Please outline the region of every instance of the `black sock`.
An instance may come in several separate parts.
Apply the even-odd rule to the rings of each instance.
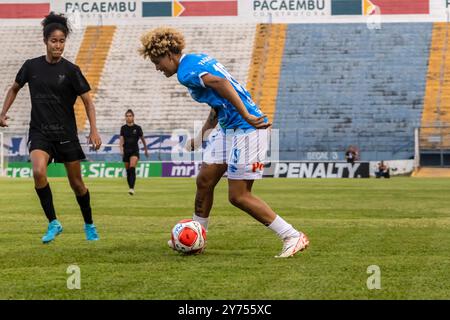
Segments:
[[[131,172],[130,168],[128,169],[126,169],[127,175],[127,181],[129,188],[133,188],[131,186],[131,175],[130,170]]]
[[[92,216],[92,212],[90,204],[90,197],[89,190],[87,190],[87,192],[82,196],[76,196],[78,204],[79,204],[83,217],[85,223],[87,224],[91,224],[93,223]]]
[[[130,174],[130,179],[129,184],[131,189],[134,189],[136,178],[136,174],[135,167],[131,167],[129,170]]]
[[[37,194],[40,200],[41,205],[48,220],[50,222],[56,219],[56,216],[54,207],[53,203],[52,194],[49,184],[47,184],[44,188],[40,188],[40,189],[35,188]]]

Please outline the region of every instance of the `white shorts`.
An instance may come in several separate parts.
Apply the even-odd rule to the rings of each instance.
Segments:
[[[203,153],[203,162],[207,164],[228,164],[227,174],[228,179],[239,180],[250,180],[261,179],[263,176],[264,164],[267,158],[268,143],[270,131],[266,129],[260,129],[254,130],[248,133],[238,133],[225,135],[221,129],[216,129],[210,134],[209,143],[206,147]]]

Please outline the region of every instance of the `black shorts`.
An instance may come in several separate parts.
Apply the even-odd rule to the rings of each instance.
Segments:
[[[139,150],[131,151],[124,150],[124,153],[122,158],[123,162],[130,162],[130,157],[135,156],[139,159]]]
[[[40,150],[44,151],[50,155],[49,163],[53,161],[55,162],[62,163],[77,161],[87,159],[78,140],[74,141],[50,141],[43,137],[36,137],[30,136],[28,143],[29,145],[29,150],[30,154],[33,150]]]

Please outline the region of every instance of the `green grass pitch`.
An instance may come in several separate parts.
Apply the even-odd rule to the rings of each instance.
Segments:
[[[389,180],[367,179],[267,179],[255,183],[253,191],[284,218],[309,236],[311,243],[309,249],[289,259],[274,259],[282,244],[276,235],[244,213],[229,204],[227,198],[227,182],[224,178],[217,186],[208,235],[208,245],[205,254],[185,257],[167,248],[171,227],[180,219],[192,217],[196,180],[177,178],[137,180],[136,194],[129,197],[125,179],[89,179],[85,181],[91,192],[94,219],[101,239],[95,243],[85,241],[81,213],[66,179],[50,179],[57,215],[65,230],[52,244],[43,245],[40,240],[46,229],[47,223],[30,179],[0,179],[0,299],[296,299],[450,299],[450,179],[434,179],[393,178]],[[70,290],[67,286],[69,265],[77,265],[80,269],[81,289]],[[368,290],[367,279],[373,275],[366,271],[370,265],[379,266],[381,289]]]

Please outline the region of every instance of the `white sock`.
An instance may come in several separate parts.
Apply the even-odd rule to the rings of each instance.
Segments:
[[[269,229],[273,231],[282,239],[284,239],[288,237],[296,237],[300,235],[300,234],[292,225],[287,223],[284,219],[277,215],[273,222],[268,226]]]
[[[193,220],[199,222],[205,229],[206,232],[208,229],[208,223],[209,217],[207,218],[205,218],[198,216],[194,213],[193,216]]]

